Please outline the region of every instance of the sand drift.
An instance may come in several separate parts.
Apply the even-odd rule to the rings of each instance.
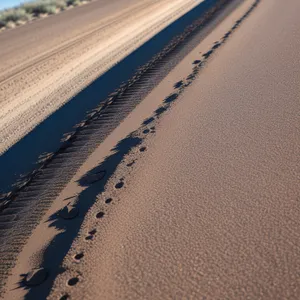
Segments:
[[[151,1],[141,1],[138,7],[127,12],[113,17],[109,22],[105,22],[98,30],[94,29],[93,33],[88,33],[88,44],[85,43],[87,38],[84,36],[65,44],[60,48],[42,58],[34,59],[18,71],[7,68],[1,70],[1,108],[0,117],[1,121],[0,128],[0,153],[3,153],[48,116],[60,107],[83,88],[145,42],[154,35],[179,17],[197,5],[204,0],[191,1],[177,0]]]
[[[32,145],[41,144],[39,138],[49,137],[49,146],[54,140],[49,133],[64,133],[69,115],[69,125],[77,119],[81,121],[74,133],[58,151],[45,156],[46,163],[0,212],[0,252],[2,256],[0,268],[0,294],[6,299],[191,299],[299,299],[299,191],[298,186],[299,176],[299,93],[297,84],[299,65],[299,1],[294,0],[289,4],[267,0],[206,0],[193,8],[166,27],[91,83],[7,151],[4,157],[14,149],[33,149]],[[87,119],[80,119],[90,107],[95,109]]]
[[[147,41],[140,47],[85,87],[69,101],[54,112],[0,157],[0,164],[3,171],[0,180],[1,184],[9,182],[21,169],[35,168],[30,180],[26,176],[25,181],[8,198],[4,198],[4,202],[0,200],[0,235],[1,252],[5,262],[0,269],[0,280],[3,285],[9,271],[14,264],[18,254],[25,244],[27,239],[46,211],[53,202],[58,203],[55,199],[85,161],[94,150],[99,147],[129,113],[181,62],[225,16],[231,12],[240,1],[236,1],[222,9],[226,1],[207,0],[202,2],[177,19]],[[74,127],[75,122],[80,122],[73,135],[65,147],[61,145],[61,135]],[[73,234],[79,230],[81,218],[76,226],[72,225],[72,233],[68,238],[64,236],[62,245],[69,247]],[[51,152],[43,156],[46,162],[37,168],[34,164],[41,153],[46,151]],[[63,251],[55,254],[55,261],[51,260],[52,267],[58,266],[63,258]],[[49,278],[47,287],[42,293],[48,293],[55,276],[55,272],[51,272],[51,279]],[[85,201],[85,208],[80,210],[82,215],[92,205],[92,201]],[[88,110],[93,110],[91,118],[85,119]],[[23,70],[15,70],[14,76],[21,74]],[[113,96],[108,96],[112,91],[116,91]],[[109,178],[107,172],[104,178]],[[17,30],[10,33],[15,35]],[[25,26],[18,29],[26,29]],[[112,162],[111,167],[116,164]]]
[[[164,0],[160,1],[131,1],[125,0],[103,5],[103,1],[92,3],[79,9],[67,12],[64,20],[64,13],[23,27],[11,32],[5,32],[0,37],[1,48],[0,53],[1,66],[0,71],[0,103],[1,107],[0,116],[0,166],[7,171],[0,176],[0,192],[6,192],[10,190],[11,185],[17,181],[20,175],[32,171],[41,154],[54,152],[58,148],[63,137],[63,133],[70,131],[74,125],[83,119],[87,111],[92,109],[120,84],[122,80],[128,79],[121,73],[116,75],[113,79],[99,87],[96,93],[78,101],[76,110],[69,108],[64,110],[64,114],[59,116],[53,115],[89,85],[162,30],[203,1]],[[82,10],[89,10],[84,20],[78,19]],[[52,122],[44,122],[51,115]],[[55,28],[50,33],[47,26]],[[36,130],[34,138],[29,134]],[[62,25],[54,24],[61,21]],[[93,10],[95,15],[90,16]],[[41,28],[37,27],[38,22]]]

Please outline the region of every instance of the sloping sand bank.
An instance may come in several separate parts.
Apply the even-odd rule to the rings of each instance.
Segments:
[[[175,0],[152,1],[148,0],[140,1],[133,1],[125,0],[120,2],[120,9],[116,0],[109,5],[103,1],[95,2],[25,26],[21,28],[1,34],[0,39],[1,48],[0,53],[0,103],[1,107],[0,118],[0,153],[3,153],[53,112],[58,109],[73,96],[94,80],[169,24],[204,0],[191,1]],[[98,16],[93,10],[99,11]],[[104,12],[100,11],[104,6]],[[40,30],[39,26],[45,28]]]
[[[298,14],[300,4],[296,0],[286,3],[269,0],[260,1],[246,0],[169,73],[144,100],[105,140],[86,160],[56,199],[32,234],[19,257],[6,286],[8,297],[14,299],[26,295],[27,299],[37,299],[39,295],[48,295],[52,281],[56,278],[49,299],[284,299],[297,299],[300,292],[299,275],[299,190],[297,185],[299,181],[299,64],[300,30]],[[32,268],[42,266],[47,270],[48,279],[40,285],[29,289],[18,281]],[[63,220],[58,213],[69,202],[80,211],[73,219]]]
[[[85,223],[64,264],[67,271],[58,277],[52,298],[64,292],[75,298],[132,299],[298,299],[300,294],[299,273],[300,256],[299,215],[299,110],[300,28],[298,13],[300,6],[297,0],[288,2],[264,0],[250,16],[218,51],[190,87],[178,98],[170,111],[158,121],[154,121],[142,129],[156,127],[156,133],[143,135],[141,131],[131,138],[140,137],[142,145],[135,147],[125,161],[89,213]],[[95,237],[89,242],[84,239],[90,229],[97,229]],[[84,253],[83,258],[78,262],[74,261],[73,254]],[[79,281],[73,287],[67,284],[73,277]],[[105,216],[99,220],[95,216],[100,211],[105,211]],[[121,180],[124,184],[120,190],[113,186]],[[108,206],[104,201],[111,197],[113,201]],[[131,160],[136,160],[131,167],[126,166]],[[141,146],[146,146],[145,152],[140,152]]]
[[[113,92],[122,82],[128,79],[127,74],[138,67],[137,63],[144,64],[137,56],[136,61],[122,69],[120,62],[124,63],[134,51],[162,30],[203,1],[140,1],[133,0],[109,1],[99,0],[82,7],[18,28],[0,35],[0,103],[1,107],[0,118],[0,166],[5,172],[0,172],[0,194],[9,192],[22,175],[29,174],[40,166],[38,162],[47,154],[55,152],[60,146],[64,137],[74,130],[74,126],[81,122],[89,112],[106,99],[109,93]]]

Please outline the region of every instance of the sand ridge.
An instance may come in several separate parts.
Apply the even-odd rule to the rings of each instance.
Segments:
[[[98,31],[94,31],[93,36],[89,36],[89,46],[81,40],[70,48],[65,48],[37,64],[31,65],[21,72],[3,81],[0,87],[2,103],[0,131],[1,137],[1,153],[5,152],[8,148],[20,139],[50,114],[59,108],[83,88],[123,58],[173,21],[203,1],[182,1],[178,0],[150,1],[145,0],[139,6],[128,13],[119,14],[111,25]]]
[[[52,202],[56,207],[61,204],[60,200],[55,198],[58,192],[71,178],[72,174],[95,148],[104,141],[106,131],[113,130],[114,122],[120,122],[149,92],[155,86],[192,50],[193,54],[198,44],[215,25],[214,17],[204,31],[201,26],[213,15],[216,7],[212,6],[210,15],[206,13],[204,18],[192,13],[197,20],[193,26],[184,27],[190,24],[186,17],[182,29],[186,28],[183,33],[180,29],[177,37],[165,48],[151,59],[142,69],[138,68],[138,74],[134,76],[138,84],[129,81],[129,87],[124,93],[124,86],[119,88],[123,91],[112,104],[90,121],[82,124],[90,124],[82,127],[76,135],[72,137],[71,147],[64,148],[55,155],[51,155],[50,163],[38,173],[30,183],[3,212],[1,218],[1,229],[4,230],[1,240],[5,241],[0,250],[4,255],[6,263],[1,266],[1,276],[6,274],[30,233]],[[56,266],[60,259],[60,254],[56,253],[57,262],[51,259],[51,272],[47,281],[48,286],[56,272]],[[34,246],[49,244],[50,236],[44,231],[39,236],[39,243]],[[221,21],[238,4],[229,5],[220,15]],[[55,217],[56,213],[47,220],[49,215],[42,221],[37,228],[47,225],[50,220]],[[36,263],[43,257],[47,257],[51,253],[47,250],[44,254],[38,254],[39,258],[32,260]],[[31,255],[25,254],[27,263],[21,263],[25,270],[19,273],[26,273],[28,259]],[[202,15],[203,11],[202,6],[195,10]],[[81,224],[73,225],[72,229],[76,229]],[[49,230],[55,232],[54,227],[50,226]],[[64,237],[63,244],[69,240]],[[140,118],[144,113],[136,115]],[[38,292],[38,288],[31,291]],[[83,208],[80,213],[85,213]],[[86,205],[91,201],[85,201]],[[18,233],[22,230],[22,236]],[[17,281],[13,280],[13,286]],[[192,55],[198,58],[197,54]]]
[[[52,280],[59,268],[61,256],[64,252],[63,248],[70,245],[73,233],[80,225],[81,217],[73,219],[67,224],[63,225],[63,231],[57,232],[56,228],[62,226],[56,220],[56,213],[61,205],[68,202],[75,203],[80,206],[79,212],[82,217],[90,204],[93,203],[93,196],[89,197],[89,201],[84,201],[84,207],[81,206],[83,201],[74,196],[74,192],[79,194],[82,189],[77,183],[78,179],[77,174],[71,182],[71,189],[68,193],[69,188],[61,193],[58,198],[54,201],[55,190],[59,189],[63,186],[66,174],[70,172],[70,168],[79,167],[78,163],[83,163],[82,167],[79,172],[86,172],[87,168],[93,168],[96,161],[101,160],[103,150],[107,152],[121,136],[110,135],[101,144],[102,134],[102,130],[93,131],[98,127],[103,129],[107,126],[111,127],[110,120],[107,116],[122,115],[128,110],[128,105],[134,107],[137,100],[144,97],[148,94],[147,89],[152,86],[154,87],[168,74],[169,74],[160,87],[144,104],[139,109],[135,110],[133,115],[129,117],[129,123],[119,126],[123,136],[135,124],[137,124],[147,117],[147,111],[152,112],[151,107],[155,108],[160,103],[159,100],[165,92],[165,82],[169,86],[170,77],[175,82],[179,81],[180,77],[176,72],[171,71],[176,64],[180,64],[179,68],[181,71],[179,75],[186,71],[188,80],[194,74],[189,74],[191,69],[190,62],[193,61],[194,70],[199,62],[199,52],[207,53],[207,49],[205,45],[198,47],[199,43],[220,21],[227,17],[230,12],[240,3],[237,1],[231,5],[226,6],[217,19],[213,19],[203,28],[201,25],[209,16],[195,20],[195,24],[189,27],[166,47],[173,53],[168,55],[160,63],[154,64],[155,68],[151,67],[152,64],[147,63],[147,68],[150,67],[151,72],[151,76],[149,77],[150,72],[145,72],[145,78],[137,82],[140,87],[132,87],[132,91],[129,90],[116,101],[116,106],[112,104],[107,107],[108,109],[99,120],[95,120],[88,126],[78,133],[70,148],[54,157],[49,166],[42,172],[41,176],[37,176],[31,183],[8,208],[9,211],[15,211],[21,208],[22,215],[16,212],[23,220],[18,220],[10,231],[10,237],[6,236],[7,247],[1,250],[11,257],[7,260],[7,267],[11,258],[15,252],[16,247],[11,248],[8,244],[21,246],[22,240],[18,234],[20,225],[26,236],[32,225],[36,224],[37,217],[44,211],[48,204],[54,202],[52,207],[43,218],[19,257],[22,270],[19,269],[19,262],[9,281],[9,286],[14,286],[19,279],[19,274],[24,274],[31,268],[36,266],[41,259],[49,261],[49,266],[50,272],[46,283],[41,286],[42,290],[36,287],[30,290],[28,297],[41,297],[46,293]],[[226,31],[237,19],[233,17],[224,23],[224,27],[220,26],[216,33],[216,37],[212,36],[205,44],[209,47],[218,38],[226,33]],[[86,163],[82,159],[82,155],[88,155],[94,147],[93,143],[94,138],[101,147],[97,147]],[[55,256],[51,255],[52,251],[57,243],[60,245],[61,250],[55,249]],[[169,103],[176,99],[171,95],[164,102]],[[158,53],[153,59],[154,63],[165,51],[164,49],[162,53]],[[89,180],[82,179],[79,184],[86,185]],[[37,233],[39,243],[34,242],[33,245],[30,241],[35,239]],[[111,169],[114,164],[108,160],[107,162]],[[184,47],[181,47],[180,41],[184,41]],[[43,190],[43,182],[48,188]],[[189,39],[188,37],[194,30],[196,34],[191,35]],[[25,292],[20,288],[18,292]],[[90,150],[85,154],[86,148]],[[158,108],[157,113],[159,113],[161,108]],[[32,252],[37,254],[32,257]],[[26,215],[30,222],[26,221]],[[172,84],[170,90],[174,89]],[[86,146],[80,148],[81,144]],[[92,131],[96,134],[88,133]],[[116,155],[117,160],[120,155]],[[177,79],[173,78],[176,74]],[[176,84],[177,88],[181,85]],[[214,7],[211,12],[215,11]],[[55,239],[51,242],[52,237]],[[62,240],[56,241],[57,238]],[[55,175],[51,175],[54,171]],[[110,175],[108,173],[105,178]],[[63,233],[65,230],[67,234]],[[29,257],[33,258],[28,260]]]
[[[299,188],[299,142],[298,90],[295,86],[299,64],[294,64],[298,55],[299,40],[295,38],[299,33],[297,10],[299,4],[296,0],[287,9],[282,2],[262,1],[259,6],[215,56],[208,51],[203,56],[211,55],[212,59],[190,86],[180,97],[173,97],[175,103],[171,110],[158,121],[154,121],[162,110],[147,119],[140,130],[119,143],[114,150],[124,152],[124,161],[112,178],[106,190],[98,196],[96,205],[90,210],[80,235],[66,258],[64,267],[68,270],[58,277],[50,300],[63,295],[80,298],[133,299],[298,299],[300,289],[298,272],[299,258]],[[96,230],[95,237],[87,242],[83,240],[91,229]],[[80,262],[75,263],[73,258],[76,253],[85,253]],[[285,33],[284,43],[277,47],[282,38],[273,32]],[[173,83],[178,87],[186,83],[186,79]],[[101,211],[105,215],[99,220],[94,216]],[[115,187],[121,180],[123,184],[121,190]],[[68,281],[76,278],[76,285],[70,285]],[[287,65],[286,56],[293,58]],[[255,49],[248,46],[253,43],[257,45]],[[281,22],[274,23],[280,16]],[[129,148],[133,151],[127,156]]]
[[[235,22],[229,31],[210,41],[210,48],[196,52],[193,60],[185,61],[150,95],[148,100],[160,98],[163,103],[142,122],[142,127],[119,142],[108,157],[105,151],[94,153],[60,195],[61,201],[72,201],[71,195],[78,194],[74,201],[96,199],[95,204],[89,211],[78,235],[63,263],[64,270],[58,277],[49,299],[72,297],[76,299],[171,299],[175,298],[208,299],[224,298],[237,299],[296,299],[299,294],[298,267],[299,254],[298,189],[299,169],[298,92],[294,84],[297,80],[299,39],[295,38],[299,32],[297,13],[298,4],[295,0],[290,7],[264,0],[246,20],[247,13]],[[101,182],[90,184],[89,175],[105,170],[111,175],[103,192]],[[66,229],[55,218],[49,230]],[[131,118],[146,114],[142,105],[132,113]],[[130,120],[125,120],[116,131],[128,131]],[[114,131],[107,146],[113,145],[118,135]],[[193,69],[186,77],[182,76],[186,68]],[[75,219],[68,225],[74,227],[79,221]],[[39,259],[45,259],[50,245]],[[44,229],[41,223],[34,234]],[[57,200],[52,212],[59,208]],[[247,1],[247,10],[254,1]],[[294,58],[287,62],[286,56]],[[28,293],[33,297],[34,289]],[[59,238],[65,238],[62,231]]]

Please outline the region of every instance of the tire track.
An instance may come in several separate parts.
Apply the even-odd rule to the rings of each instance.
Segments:
[[[42,86],[37,89],[24,91],[19,95],[14,98],[15,106],[11,113],[7,113],[1,127],[1,136],[2,152],[5,152],[10,146],[18,141],[54,111],[58,109],[63,105],[77,93],[119,61],[138,47],[155,33],[162,29],[187,11],[195,6],[195,2],[191,0],[185,3],[178,1],[171,6],[167,5],[168,1],[164,3],[164,13],[159,13],[158,5],[153,14],[141,28],[147,28],[143,30],[135,29],[140,35],[134,35],[133,27],[127,32],[122,30],[118,41],[105,40],[104,44],[101,44],[101,48],[94,49],[93,52],[83,57],[77,62],[72,62],[48,78],[45,82],[41,82]],[[139,21],[132,25],[142,24],[143,15],[139,15]],[[167,8],[172,13],[166,14]],[[147,14],[147,11],[142,12]],[[198,3],[202,2],[198,0]]]
[[[93,152],[109,134],[160,81],[202,40],[205,35],[205,25],[209,31],[215,25],[212,19],[228,1],[220,0],[206,14],[186,28],[183,33],[177,36],[160,52],[141,68],[137,70],[136,74],[116,91],[86,119],[76,131],[70,134],[66,144],[56,153],[51,155],[39,169],[35,171],[26,179],[23,188],[16,193],[9,194],[2,203],[2,211],[0,215],[0,253],[6,263],[0,265],[0,280],[3,284],[13,265],[18,254],[31,232],[39,222],[43,214],[49,207],[68,181],[70,180],[89,154]],[[240,1],[236,0],[230,9],[232,10]]]
[[[32,67],[32,66],[36,67],[36,65],[42,63],[46,61],[53,56],[57,54],[70,49],[91,39],[95,35],[100,32],[110,27],[120,23],[120,19],[128,19],[128,17],[133,16],[138,12],[154,4],[159,2],[160,0],[150,1],[139,6],[134,8],[128,12],[124,13],[116,19],[111,20],[102,25],[98,26],[94,29],[93,29],[81,36],[77,37],[73,40],[69,42],[65,45],[59,46],[58,48],[51,51],[36,58],[20,67],[14,68],[17,69],[0,76],[0,86],[10,80],[24,72],[28,73],[28,69]]]

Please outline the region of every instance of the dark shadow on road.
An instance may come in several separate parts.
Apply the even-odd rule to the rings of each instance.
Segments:
[[[20,288],[28,289],[27,293],[25,299],[45,299],[49,294],[56,276],[65,271],[61,266],[63,260],[70,248],[79,231],[85,216],[91,206],[95,203],[97,195],[103,192],[105,185],[120,163],[123,159],[125,155],[129,153],[131,149],[141,144],[142,139],[131,135],[118,143],[116,147],[112,150],[114,153],[106,158],[102,163],[87,173],[79,180],[79,184],[87,188],[77,196],[74,204],[79,211],[79,215],[73,219],[66,220],[61,218],[58,211],[51,216],[47,222],[49,223],[49,227],[54,227],[58,230],[63,232],[57,234],[55,237],[47,247],[43,253],[43,260],[40,266],[44,268],[49,272],[47,280],[39,286],[29,289],[20,280],[19,285]],[[86,182],[86,178],[100,171],[106,171],[105,177],[101,180],[87,186]]]

